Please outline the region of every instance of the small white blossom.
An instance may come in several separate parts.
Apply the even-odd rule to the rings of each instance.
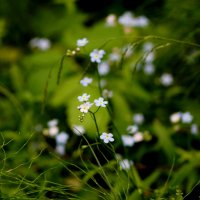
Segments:
[[[105,98],[112,98],[113,96],[113,91],[112,91],[105,89],[104,89],[102,93],[102,96]]]
[[[51,136],[52,137],[57,135],[59,131],[59,128],[56,126],[51,126],[53,127],[49,127],[48,132],[49,130],[49,136]]]
[[[103,56],[105,53],[105,51],[103,50],[94,49],[90,54],[91,62],[95,62],[100,63],[102,58],[103,58]]]
[[[199,133],[199,129],[197,124],[192,124],[191,127],[191,133],[195,135]]]
[[[69,135],[65,132],[61,132],[60,134],[57,134],[55,140],[56,138],[56,144],[61,144],[65,145],[66,144],[68,139],[69,139]]]
[[[153,52],[149,52],[151,53],[148,53],[145,59],[146,63],[152,63],[154,59],[155,56]]]
[[[182,123],[191,123],[193,119],[193,117],[190,112],[184,112],[186,113],[182,113],[181,117]]]
[[[57,146],[56,144],[56,149],[55,150],[60,156],[64,156],[65,154],[65,145],[59,144]]]
[[[85,102],[85,103],[80,105],[79,107],[78,105],[78,109],[81,111],[79,112],[86,113],[87,113],[93,104],[89,102]]]
[[[162,84],[162,85],[167,86],[168,86],[172,85],[173,81],[173,76],[171,74],[165,73],[161,76],[160,81]]]
[[[93,79],[88,77],[84,77],[81,81],[80,79],[80,83],[85,87],[92,83]]]
[[[78,100],[81,102],[85,102],[89,100],[90,96],[89,94],[85,93],[81,96],[78,96]]]
[[[128,134],[129,133],[133,134],[136,133],[138,130],[138,126],[136,125],[131,125],[127,127]]]
[[[119,49],[114,49],[114,51],[110,54],[109,55],[109,60],[115,62],[116,62],[120,61],[121,57],[121,55],[119,51]]]
[[[135,115],[134,113],[133,120],[134,122],[139,125],[139,124],[143,124],[144,120],[144,115],[140,113],[136,113]]]
[[[106,107],[106,104],[108,104],[108,101],[104,101],[104,98],[103,97],[99,97],[99,99],[95,99],[94,102],[96,106],[101,107]]]
[[[148,52],[151,51],[154,46],[153,47],[153,43],[149,42],[145,42],[147,43],[144,43],[143,48],[144,52]]]
[[[81,125],[73,125],[72,129],[75,134],[79,136],[84,134],[85,132],[85,130],[83,126]]]
[[[132,147],[133,146],[135,142],[133,136],[127,135],[122,135],[121,137],[123,145],[125,146]]]
[[[134,24],[134,18],[132,13],[130,12],[125,12],[124,14],[120,16],[118,20],[119,24],[120,24],[126,27],[132,27]]]
[[[88,39],[86,38],[81,38],[83,39],[78,39],[77,42],[77,46],[79,47],[83,47],[84,46],[88,43]]]
[[[115,26],[116,22],[116,15],[112,14],[111,14],[107,16],[106,19],[106,25],[109,26]]]
[[[104,133],[106,132],[102,133],[101,137],[100,135],[100,140],[101,138],[104,142],[105,143],[113,142],[114,141],[113,134],[109,133]]]
[[[132,26],[135,27],[143,27],[148,25],[149,24],[149,20],[144,16],[140,16],[136,18],[135,18],[132,23]]]
[[[32,49],[33,48],[37,48],[43,51],[47,50],[51,47],[51,43],[49,39],[45,38],[36,38],[38,37],[31,39],[29,43]]]
[[[119,164],[121,168],[121,169],[126,170],[130,169],[133,164],[133,161],[126,159],[124,159],[120,161]]]
[[[144,65],[144,70],[145,74],[150,75],[152,75],[155,71],[154,65],[151,63],[146,63],[145,67]]]
[[[182,113],[180,112],[175,112],[177,113],[172,113],[174,114],[170,115],[170,122],[172,123],[176,123],[180,122]]]
[[[143,134],[140,132],[136,132],[133,136],[135,142],[140,142],[144,140]]]
[[[98,71],[100,75],[107,75],[108,74],[110,70],[110,66],[109,66],[108,62],[101,62],[98,66]]]
[[[48,121],[47,125],[50,127],[57,126],[58,124],[58,119],[53,119],[49,121]]]

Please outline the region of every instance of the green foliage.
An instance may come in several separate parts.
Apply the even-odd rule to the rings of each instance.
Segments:
[[[198,89],[200,82],[199,57],[200,53],[199,30],[200,15],[198,10],[199,0],[185,1],[164,0],[162,5],[159,18],[152,16],[146,8],[150,4],[156,11],[156,7],[146,1],[133,10],[136,17],[140,15],[141,9],[148,16],[149,25],[145,27],[128,27],[120,25],[117,21],[122,14],[124,7],[120,5],[122,1],[113,2],[103,12],[95,13],[80,12],[81,8],[75,1],[54,0],[17,2],[0,0],[0,162],[0,199],[81,199],[93,200],[98,199],[117,200],[146,199],[159,200],[164,199],[177,200],[198,199],[200,186],[199,177],[200,152],[199,147],[200,135],[199,131],[200,123],[200,97]],[[102,49],[106,52],[102,59],[109,64],[109,73],[101,74],[98,70],[98,64],[90,61],[90,53],[95,49]],[[58,133],[66,132],[69,137],[64,147],[64,152],[58,148],[57,136],[51,134],[49,122],[53,119],[58,119]],[[79,102],[77,98],[84,93],[90,94],[90,100],[93,104],[87,113],[80,112],[78,108],[83,102]],[[94,100],[104,95],[105,90],[112,91],[113,96],[104,98],[108,103],[105,108],[95,106]],[[185,122],[181,119],[171,120],[172,114],[190,113],[193,119]],[[105,19],[108,14],[107,10],[117,15],[113,26],[106,25]],[[112,133],[114,141],[107,144],[99,137],[103,132]],[[32,39],[42,39],[48,39],[49,43],[45,48],[31,43]],[[85,47],[77,48],[76,41],[85,37],[90,41]],[[79,82],[86,76],[93,79],[92,83],[85,88]],[[162,83],[162,74],[170,74],[173,79],[172,83]],[[134,139],[134,145],[125,145],[122,136],[129,136]],[[137,123],[134,117],[141,113],[145,120]],[[137,125],[139,130],[134,133],[130,133],[130,125]],[[153,66],[153,73],[145,68],[148,64]],[[114,61],[110,58],[113,54],[120,56]],[[85,130],[84,134],[79,130],[80,126]]]

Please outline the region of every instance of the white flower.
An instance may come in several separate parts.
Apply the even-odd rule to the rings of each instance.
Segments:
[[[125,12],[124,14],[120,16],[118,20],[119,24],[120,24],[126,27],[132,27],[134,24],[134,18],[132,13],[130,12]]]
[[[182,113],[181,117],[182,123],[191,123],[193,119],[193,116],[189,113],[191,112],[184,112],[186,113]]]
[[[136,113],[135,115],[134,113],[133,120],[136,124],[142,124],[144,122],[144,118],[143,114],[139,113]]]
[[[102,58],[104,57],[102,56],[106,53],[105,52],[104,50],[99,50],[95,49],[90,53],[91,61],[91,62],[95,62],[100,63]]]
[[[140,16],[136,18],[135,18],[132,23],[132,26],[137,27],[142,27],[147,26],[149,22],[147,18],[144,16]]]
[[[123,145],[125,146],[132,147],[133,146],[135,142],[133,136],[127,135],[122,135],[121,137]]]
[[[182,113],[180,112],[175,112],[177,113],[172,113],[174,114],[170,115],[170,119],[171,123],[176,123],[180,122]]]
[[[109,55],[109,60],[115,62],[120,61],[121,57],[121,55],[119,51],[120,50],[116,50],[114,51],[110,54]]]
[[[86,38],[81,38],[83,39],[78,39],[77,42],[77,46],[79,47],[83,47],[84,46],[88,43],[88,39]]]
[[[154,46],[153,47],[153,43],[149,42],[146,42],[145,44],[144,42],[143,49],[145,52],[148,52],[152,50]]]
[[[102,93],[103,97],[106,98],[112,98],[113,96],[113,91],[107,90],[108,89],[104,89]]]
[[[114,141],[113,134],[109,133],[104,133],[106,132],[102,133],[101,137],[100,135],[100,140],[101,138],[104,142],[105,143],[113,142]]]
[[[49,39],[45,38],[35,38],[31,39],[29,43],[32,49],[33,48],[37,48],[43,51],[47,50],[51,47],[51,43]]]
[[[59,128],[57,126],[53,126],[48,129],[49,135],[50,136],[52,137],[57,135],[59,131]]]
[[[160,80],[161,82],[164,86],[168,86],[172,85],[173,81],[173,76],[171,74],[165,73],[161,76]]]
[[[124,170],[131,169],[129,168],[133,165],[133,161],[126,159],[124,159],[119,162],[120,167]]]
[[[84,134],[85,132],[85,130],[83,126],[79,125],[73,125],[72,129],[75,134],[79,136]]]
[[[138,130],[138,126],[136,125],[131,125],[127,127],[127,131],[132,134],[136,133]]]
[[[62,156],[65,155],[65,145],[59,144],[57,146],[56,144],[56,149],[55,150],[58,154]]]
[[[96,106],[101,107],[106,107],[106,104],[108,104],[108,101],[104,101],[104,98],[103,97],[99,97],[99,99],[95,99],[94,102]]]
[[[112,14],[111,14],[107,16],[106,19],[106,25],[109,26],[114,26],[116,22],[116,15]]]
[[[69,135],[65,132],[61,132],[60,134],[56,135],[56,142],[57,144],[61,144],[65,145],[66,144],[68,139],[69,139]]]
[[[149,52],[151,53],[148,53],[145,59],[146,63],[152,63],[154,59],[155,56],[153,52]]]
[[[81,102],[85,102],[89,100],[90,97],[91,96],[86,93],[85,92],[82,96],[78,96],[78,100]]]
[[[103,62],[99,64],[98,67],[98,71],[100,75],[104,75],[108,74],[110,70],[110,66],[109,66],[108,62]]]
[[[135,142],[140,142],[144,140],[143,134],[140,132],[138,132],[134,134],[133,137]]]
[[[93,79],[92,78],[84,77],[81,81],[80,79],[80,83],[85,87],[89,85],[91,82],[92,84]]]
[[[58,122],[58,119],[53,119],[49,121],[48,121],[47,125],[50,127],[57,126]]]
[[[86,113],[87,113],[93,104],[89,102],[85,102],[85,103],[80,105],[79,107],[78,105],[78,109],[81,111],[79,112]]]
[[[150,75],[154,73],[155,69],[153,64],[151,63],[146,63],[145,67],[144,65],[144,70],[145,74]]]
[[[198,125],[196,124],[192,124],[191,127],[191,133],[195,135],[198,134],[199,130]]]

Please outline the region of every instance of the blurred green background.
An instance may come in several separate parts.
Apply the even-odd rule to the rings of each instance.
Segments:
[[[0,99],[1,165],[1,193],[3,200],[18,194],[21,199],[31,197],[45,199],[63,199],[67,195],[78,194],[77,199],[90,199],[89,194],[80,188],[88,188],[75,179],[70,172],[71,168],[82,179],[90,179],[79,170],[73,168],[72,163],[79,167],[80,155],[89,160],[92,156],[90,152],[79,151],[79,145],[85,143],[77,136],[73,135],[72,126],[77,123],[85,126],[89,142],[94,142],[94,135],[95,129],[91,119],[79,123],[76,98],[84,92],[79,83],[89,60],[89,53],[94,49],[103,46],[106,52],[112,52],[114,47],[122,48],[128,44],[133,44],[133,55],[119,65],[113,65],[110,73],[106,77],[109,89],[113,90],[114,96],[110,103],[114,114],[113,118],[121,135],[125,133],[126,127],[132,123],[132,117],[134,113],[143,113],[145,117],[145,122],[142,126],[142,131],[146,131],[150,139],[127,150],[127,156],[134,161],[138,174],[141,179],[142,195],[132,192],[130,196],[136,199],[149,198],[154,194],[154,190],[164,185],[174,161],[175,160],[166,195],[170,196],[179,187],[185,194],[189,193],[199,180],[200,146],[200,139],[199,130],[195,135],[190,133],[190,124],[179,124],[175,126],[171,124],[169,118],[172,113],[179,112],[190,112],[193,117],[193,122],[199,129],[200,119],[200,56],[200,11],[200,1],[196,0],[140,0],[135,1],[127,0],[81,0],[45,0],[41,1],[21,0],[0,0]],[[54,156],[55,140],[42,134],[43,129],[47,127],[47,122],[54,118],[58,119],[60,129],[69,133],[71,139],[66,147],[66,155],[62,158]],[[113,13],[117,18],[127,11],[131,11],[136,16],[146,16],[149,21],[149,25],[145,27],[137,27],[127,33],[119,23],[110,27],[106,26],[106,17]],[[143,65],[142,57],[143,53],[142,49],[145,42],[152,42],[155,46],[156,59],[154,60],[155,70],[154,74],[148,75],[141,70],[135,70],[132,75],[129,69],[140,64]],[[64,59],[59,85],[57,85],[59,70],[61,66],[61,60],[67,49],[75,49],[77,39],[88,37],[89,43],[84,52],[74,57]],[[102,111],[98,117],[101,131],[107,129],[115,132],[108,114]],[[168,88],[159,83],[160,78],[163,73],[170,73],[174,79],[173,85]],[[197,199],[200,189],[198,184],[193,193],[185,199]],[[93,87],[84,90],[98,98],[98,90]],[[123,155],[124,151],[119,141],[115,146],[117,152]],[[42,46],[38,47],[34,41],[43,39]],[[87,73],[95,79],[94,70],[90,69]],[[69,187],[71,185],[78,188],[65,191],[64,186]],[[95,191],[93,199],[101,199]],[[60,184],[57,189],[53,182]],[[135,45],[142,38],[146,39]],[[114,180],[113,171],[110,178]],[[87,162],[89,169],[93,167]],[[47,191],[49,186],[52,191]],[[102,150],[106,155],[106,150]]]

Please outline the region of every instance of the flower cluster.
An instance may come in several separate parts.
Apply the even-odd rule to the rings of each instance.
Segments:
[[[193,118],[194,118],[191,113],[187,111],[188,112],[182,112],[178,111],[180,112],[176,112],[170,115],[169,119],[171,123],[175,125],[175,130],[179,130],[181,128],[181,124],[190,125],[190,132],[195,135],[199,133],[199,128],[197,124],[193,123],[191,122],[193,122]]]
[[[44,135],[47,136],[55,138],[56,144],[55,150],[59,155],[63,156],[65,153],[65,146],[69,138],[69,134],[63,131],[60,132],[59,130],[58,123],[58,119],[53,119],[47,122],[48,129],[44,129],[43,132]]]
[[[108,101],[105,101],[103,97],[99,97],[98,99],[95,99],[93,103],[89,102],[90,96],[89,94],[85,93],[83,93],[82,96],[78,96],[78,98],[77,98],[79,102],[83,102],[82,104],[77,107],[83,115],[82,116],[83,118],[85,114],[89,112],[90,109],[93,105],[94,103],[97,107],[101,108],[99,107],[106,107],[106,106],[108,103]]]
[[[121,137],[123,145],[128,147],[132,147],[136,142],[140,142],[144,140],[144,135],[143,133],[139,131],[139,125],[143,124],[144,120],[144,115],[141,113],[137,113],[133,115],[133,120],[134,124],[133,125],[129,125],[127,128],[128,135],[122,135]]]

